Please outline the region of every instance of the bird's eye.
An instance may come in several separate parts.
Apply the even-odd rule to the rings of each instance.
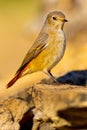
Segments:
[[[53,17],[53,20],[57,20],[56,17]]]

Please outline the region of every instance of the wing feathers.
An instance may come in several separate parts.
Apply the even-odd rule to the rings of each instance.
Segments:
[[[48,39],[48,34],[44,33],[43,33],[40,35],[39,36],[28,52],[25,57],[20,67],[17,71],[16,74],[17,74],[22,70],[23,70],[28,63],[38,55],[39,55],[39,53],[47,47]]]

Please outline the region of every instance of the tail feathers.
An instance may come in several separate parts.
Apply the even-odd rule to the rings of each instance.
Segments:
[[[21,74],[22,73],[18,73],[6,86],[8,89],[10,87],[20,78]]]

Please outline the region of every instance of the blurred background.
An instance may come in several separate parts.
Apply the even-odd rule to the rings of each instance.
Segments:
[[[63,58],[59,64],[52,70],[55,76],[56,75],[60,74],[65,73],[69,71],[76,70],[83,70],[87,69],[87,0],[81,1],[83,0],[0,0],[0,84],[6,80],[4,79],[8,79],[8,77],[13,76],[20,65],[26,53],[31,46],[35,40],[43,24],[47,14],[51,11],[55,10],[59,10],[63,12],[66,16],[69,22],[65,24],[64,29],[67,39],[67,45],[65,54]]]

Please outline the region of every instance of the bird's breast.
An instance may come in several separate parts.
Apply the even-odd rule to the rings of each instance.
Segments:
[[[49,62],[53,62],[51,64],[53,65],[51,67],[55,66],[61,59],[63,57],[65,49],[66,43],[65,36],[63,31],[59,31],[55,34],[56,33],[52,34],[49,38],[48,47],[48,55],[50,55],[50,59],[48,60],[52,60]]]
[[[56,55],[58,55],[56,56],[60,58],[63,54],[65,49],[66,43],[65,35],[63,31],[61,30],[56,32],[55,32],[49,36],[48,44],[48,48],[50,51],[50,53],[54,53],[52,54]]]

